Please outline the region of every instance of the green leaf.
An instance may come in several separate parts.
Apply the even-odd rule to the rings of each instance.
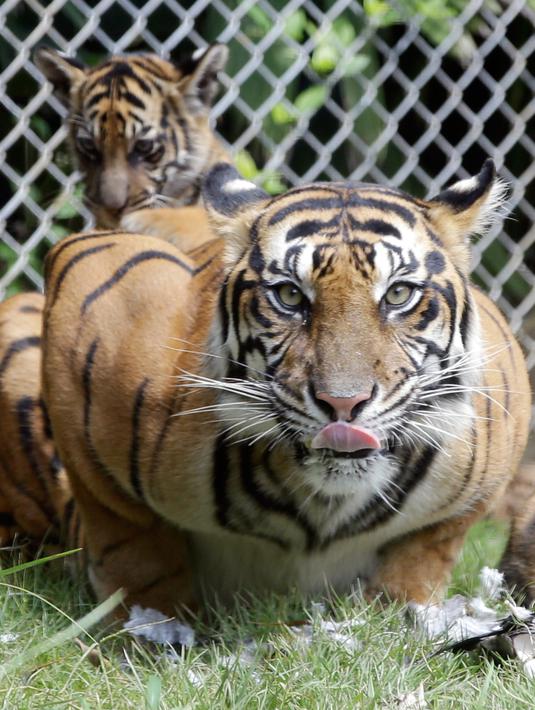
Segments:
[[[272,108],[271,113],[271,118],[273,122],[277,125],[286,125],[295,122],[296,118],[294,114],[290,112],[284,104],[278,103]]]
[[[242,150],[237,155],[235,159],[235,166],[238,171],[245,179],[253,180],[258,176],[259,171],[254,160],[248,151]]]
[[[361,74],[369,65],[371,60],[369,56],[362,54],[358,54],[346,60],[342,60],[341,67],[343,76],[351,76]]]
[[[78,210],[69,198],[61,204],[54,217],[59,220],[65,220],[70,219],[78,215]]]
[[[398,10],[394,7],[386,0],[364,0],[363,5],[364,11],[368,17],[372,19],[375,25],[386,26],[400,22],[402,18]]]
[[[271,28],[273,24],[270,18],[266,12],[256,5],[253,5],[249,10],[247,14],[260,29],[261,29],[264,34],[268,32]]]
[[[71,233],[72,231],[63,226],[58,224],[53,224],[50,230],[50,237],[51,241],[58,241]]]
[[[307,23],[307,17],[305,11],[302,9],[298,9],[287,18],[285,25],[285,34],[298,42],[302,42],[306,33]]]
[[[300,112],[305,112],[310,113],[319,109],[324,103],[328,95],[328,88],[324,85],[315,85],[306,89],[297,96],[294,103],[295,108]]]
[[[333,45],[329,44],[321,44],[313,52],[310,62],[311,67],[319,74],[327,74],[331,72],[336,68],[339,58],[339,53]]]
[[[284,183],[280,174],[274,171],[267,171],[262,174],[261,184],[263,188],[267,192],[272,195],[276,195],[285,192],[287,188],[285,183]]]
[[[350,46],[356,38],[356,31],[354,26],[346,17],[340,17],[335,19],[332,26],[333,33],[334,33],[338,42],[344,47]]]
[[[145,692],[146,706],[147,710],[158,710],[160,706],[161,692],[162,685],[160,676],[155,675],[151,675],[148,680]]]
[[[67,195],[62,203],[59,204],[59,207],[54,217],[59,220],[66,220],[78,216],[79,212],[77,203],[83,199],[83,186],[80,185],[76,187],[72,195]]]

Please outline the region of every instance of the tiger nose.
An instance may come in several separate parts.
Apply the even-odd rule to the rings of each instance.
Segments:
[[[349,422],[353,420],[357,415],[359,405],[364,402],[370,399],[372,393],[358,393],[350,397],[335,397],[324,392],[320,392],[315,395],[317,399],[327,403],[333,411],[330,415],[334,414],[336,419]]]

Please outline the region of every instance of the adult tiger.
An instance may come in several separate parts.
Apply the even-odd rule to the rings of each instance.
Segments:
[[[503,318],[488,298],[469,285],[469,236],[492,220],[502,192],[490,160],[476,177],[457,183],[428,202],[376,185],[346,183],[303,186],[272,199],[226,165],[215,166],[204,187],[204,200],[219,238],[186,255],[165,242],[148,237],[100,233],[72,236],[54,248],[47,259],[47,298],[44,333],[43,392],[58,450],[66,467],[85,535],[88,571],[99,597],[125,586],[132,601],[171,612],[180,603],[194,608],[204,592],[229,599],[236,591],[296,588],[311,593],[329,586],[344,592],[359,578],[371,594],[382,588],[393,598],[423,602],[441,594],[468,528],[494,505],[513,476],[527,438],[529,390],[523,357]]]
[[[198,201],[202,179],[213,165],[228,158],[209,125],[209,111],[218,86],[217,75],[227,62],[228,50],[224,45],[214,45],[177,65],[151,54],[114,55],[96,68],[87,68],[53,49],[41,48],[35,52],[35,63],[53,85],[56,93],[69,110],[67,122],[70,145],[86,184],[85,195],[99,227],[110,228],[118,226],[121,218],[135,210],[166,204],[172,198],[173,207],[195,205]],[[204,212],[189,208],[183,215],[184,224],[200,223],[202,231],[208,231]],[[149,229],[152,216],[141,213],[126,228]],[[165,221],[165,213],[159,219]]]

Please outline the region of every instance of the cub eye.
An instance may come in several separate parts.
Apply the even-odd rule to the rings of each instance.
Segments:
[[[78,136],[76,139],[77,146],[82,153],[88,158],[93,160],[98,158],[99,152],[94,140],[88,136]]]
[[[405,304],[410,300],[416,289],[416,286],[406,283],[401,282],[397,283],[394,283],[387,291],[384,297],[386,303],[391,306],[400,306]]]
[[[304,294],[292,283],[283,283],[276,286],[274,290],[279,300],[284,307],[294,310],[298,310],[305,300]]]
[[[147,160],[155,162],[161,158],[163,153],[163,146],[154,140],[145,138],[137,140],[133,149],[133,153],[137,156]]]

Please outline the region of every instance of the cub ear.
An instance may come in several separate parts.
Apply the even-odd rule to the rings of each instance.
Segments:
[[[215,232],[226,240],[226,255],[228,263],[236,263],[250,242],[250,230],[254,221],[270,198],[268,194],[254,184],[242,178],[234,167],[227,163],[219,163],[214,166],[205,179],[202,190],[202,197],[211,224]]]
[[[85,69],[83,65],[75,59],[71,58],[60,52],[49,48],[41,47],[36,50],[33,58],[34,62],[38,68],[53,85],[55,93],[63,104],[69,105],[71,88],[82,80],[85,76]]]
[[[434,228],[450,253],[456,265],[465,273],[469,271],[470,255],[470,236],[477,234],[482,234],[502,217],[508,188],[506,183],[497,177],[494,162],[488,158],[484,163],[478,175],[455,183],[427,202],[428,216]]]
[[[219,84],[217,74],[225,67],[228,57],[228,48],[221,44],[214,44],[205,49],[198,50],[186,61],[181,63],[177,66],[182,72],[183,76],[178,84],[188,105],[193,112],[200,112],[209,109],[217,92]]]

